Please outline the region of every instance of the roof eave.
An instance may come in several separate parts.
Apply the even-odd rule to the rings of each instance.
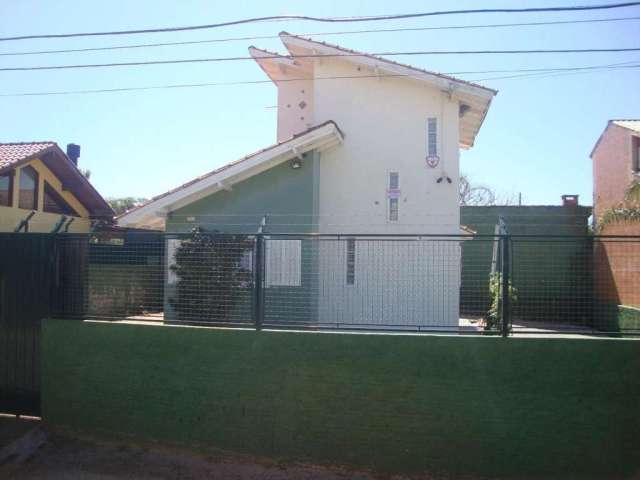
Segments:
[[[111,218],[116,214],[108,203],[93,186],[85,176],[80,171],[77,166],[72,162],[61,148],[55,143],[49,146],[4,167],[0,169],[0,174],[4,172],[16,169],[36,159],[44,160],[47,155],[54,155],[68,171],[80,181],[83,187],[87,188],[88,192],[102,207],[98,209],[92,208],[84,201],[76,195],[78,199],[89,212],[92,217],[106,218]]]
[[[310,131],[248,157],[239,162],[230,164],[222,167],[211,174],[185,186],[174,190],[142,206],[124,213],[116,218],[117,223],[122,226],[136,226],[156,223],[170,212],[212,194],[233,184],[232,180],[241,181],[305,152],[316,149],[326,149],[342,142],[343,136],[340,130],[334,122],[327,122]],[[261,170],[268,162],[275,162],[273,166],[270,164]],[[245,178],[242,174],[248,174]]]
[[[431,72],[421,69],[389,60],[385,58],[361,52],[354,51],[335,45],[328,44],[310,39],[291,34],[287,32],[282,32],[278,35],[286,48],[290,50],[289,45],[295,45],[299,47],[306,48],[313,50],[332,50],[349,54],[345,58],[351,61],[366,64],[372,63],[381,64],[388,68],[397,68],[411,71],[414,73],[410,77],[432,82],[440,86],[446,86],[451,82],[455,83],[467,93],[472,94],[484,99],[497,95],[498,91],[496,90],[453,77],[435,72]]]
[[[64,152],[57,144],[53,148],[54,154],[58,156],[65,165],[88,191],[87,193],[92,196],[97,203],[101,204],[101,208],[88,208],[86,204],[85,206],[90,212],[91,217],[102,218],[113,218],[115,213],[109,204],[82,173],[77,166]],[[84,204],[80,198],[77,199]]]

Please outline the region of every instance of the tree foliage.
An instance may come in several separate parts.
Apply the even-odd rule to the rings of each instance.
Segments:
[[[241,297],[246,297],[251,292],[252,270],[249,262],[242,262],[251,258],[254,242],[245,235],[222,235],[195,230],[190,238],[182,240],[175,254],[175,262],[170,268],[177,278],[176,294],[170,301],[180,321],[205,322],[231,322],[236,305]]]
[[[621,222],[636,222],[640,221],[640,181],[637,180],[632,182],[626,191],[622,202],[604,211],[597,222],[597,229],[599,233],[603,228],[609,225]]]
[[[477,184],[473,183],[469,176],[462,174],[459,180],[459,202],[461,206],[481,206],[510,205],[516,203],[513,195],[498,195],[495,190],[485,185]]]
[[[147,198],[137,197],[123,197],[121,198],[108,198],[107,201],[116,214],[117,215],[121,214],[131,209],[141,205],[147,201]]]

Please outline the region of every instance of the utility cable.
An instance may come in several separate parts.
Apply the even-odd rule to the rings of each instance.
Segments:
[[[415,56],[428,55],[475,55],[516,54],[520,55],[527,54],[590,53],[615,53],[640,51],[640,47],[619,47],[614,48],[564,49],[549,49],[545,50],[539,49],[513,50],[451,50],[417,51],[366,53],[313,54],[305,55],[267,55],[257,58],[250,56],[222,57],[186,59],[156,60],[142,61],[60,65],[13,67],[2,67],[0,70],[5,72],[26,71],[62,70],[73,69],[104,68],[140,66],[178,64],[244,61],[250,60],[287,59],[355,57]],[[384,57],[379,59],[384,61]]]
[[[610,22],[631,21],[640,20],[640,16],[625,17],[598,19],[570,20],[564,21],[487,24],[442,26],[407,28],[375,29],[325,32],[312,32],[299,34],[299,36],[308,37],[361,34],[380,33],[415,32],[421,31],[444,30],[500,28],[531,26],[543,26]],[[248,41],[270,39],[277,39],[280,35],[260,35],[258,36],[245,36],[187,41],[173,42],[145,43],[141,44],[115,45],[100,47],[48,50],[5,52],[0,52],[0,56],[19,56],[49,54],[74,53],[131,49],[173,46],[180,46],[241,41]]]
[[[336,17],[319,17],[303,15],[277,15],[249,18],[202,25],[169,27],[129,30],[73,33],[24,35],[0,38],[0,42],[24,40],[103,36],[161,33],[210,29],[239,25],[272,21],[305,21],[327,23],[348,23],[410,19],[450,15],[508,13],[512,14],[523,13],[544,13],[607,10],[631,7],[640,5],[640,1],[590,5],[543,7],[511,8],[485,8],[458,10],[448,10],[413,13],[370,16]]]

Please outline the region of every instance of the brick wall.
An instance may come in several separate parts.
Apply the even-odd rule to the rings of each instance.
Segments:
[[[640,306],[640,239],[626,239],[622,238],[596,242],[594,246],[595,264],[595,285],[597,297],[602,302],[618,305]],[[620,222],[608,225],[599,233],[603,235],[640,236],[640,222]]]
[[[636,412],[640,399],[640,342],[620,339],[551,339],[275,332],[45,320],[43,327],[43,417],[48,427],[80,430],[91,434],[184,445],[208,451],[215,448],[292,460],[346,464],[384,472],[439,472],[459,478],[623,478],[638,470],[640,419]]]
[[[605,210],[622,201],[626,190],[633,180],[631,154],[631,131],[611,123],[604,132],[599,143],[593,153],[592,157],[594,200],[594,213],[597,220]]]

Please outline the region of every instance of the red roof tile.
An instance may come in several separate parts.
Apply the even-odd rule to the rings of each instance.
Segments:
[[[74,163],[69,159],[65,153],[55,142],[49,141],[23,142],[0,143],[0,172],[13,169],[36,158],[42,160],[45,164],[59,180],[73,186],[73,192],[76,197],[87,209],[93,216],[112,218],[114,213],[109,205],[95,189]]]
[[[12,166],[25,160],[35,157],[40,154],[49,149],[56,146],[55,142],[45,141],[43,142],[6,143],[0,143],[0,171]]]

